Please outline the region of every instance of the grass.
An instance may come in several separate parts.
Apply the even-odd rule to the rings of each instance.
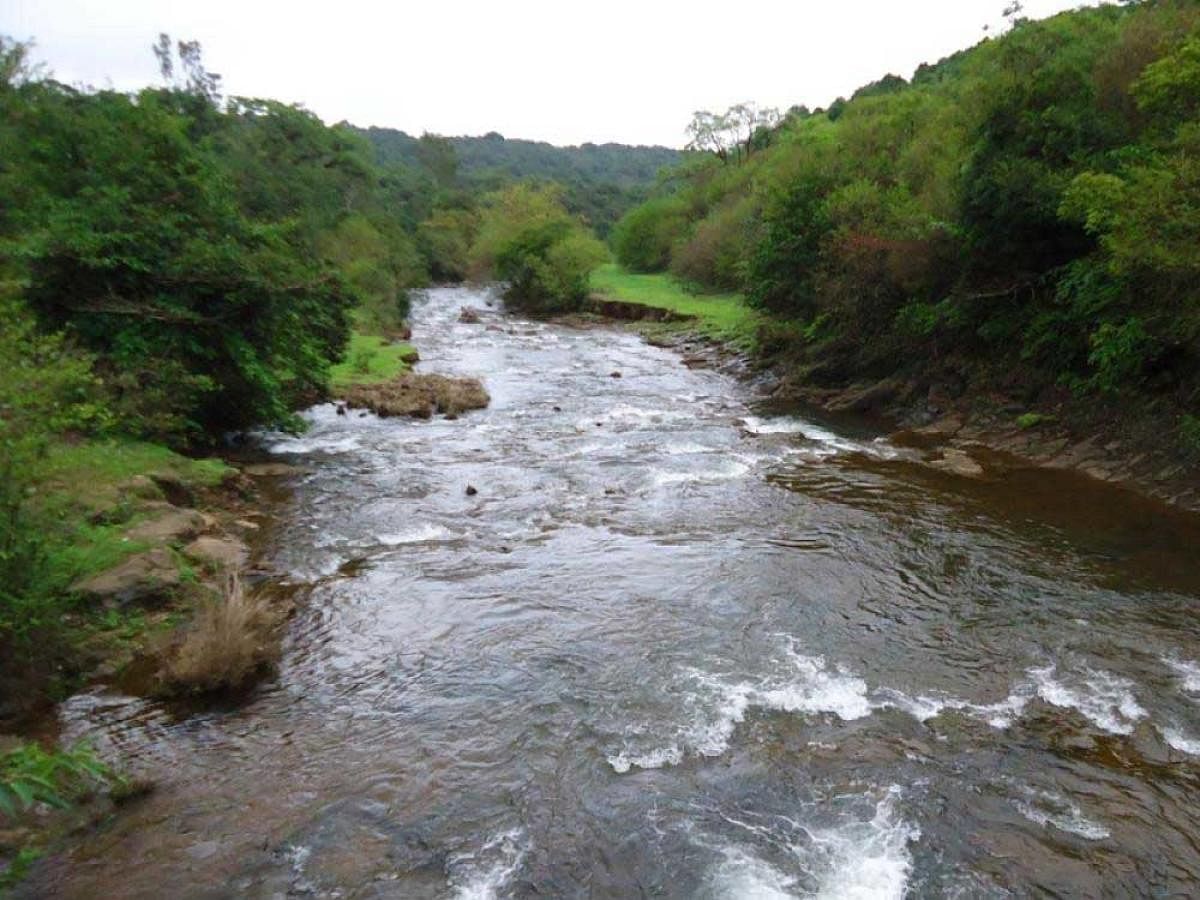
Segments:
[[[1056,421],[1056,416],[1034,412],[1029,412],[1019,416],[1016,420],[1017,427],[1023,430],[1029,430],[1044,424],[1049,424]]]
[[[125,538],[128,529],[147,517],[136,508],[137,499],[157,499],[158,493],[152,484],[131,492],[130,485],[136,477],[171,477],[194,489],[216,487],[235,470],[219,459],[190,459],[159,445],[133,441],[104,440],[71,443],[55,442],[38,465],[36,475],[37,493],[32,501],[36,517],[53,529],[46,543],[49,567],[56,581],[67,582],[109,569],[150,545]]]
[[[741,294],[691,294],[668,274],[637,274],[628,272],[615,264],[606,264],[594,271],[591,280],[593,290],[599,295],[627,302],[669,310],[697,318],[701,332],[744,349],[752,349],[762,316],[747,306]]]
[[[51,445],[46,455],[38,464],[35,478],[39,485],[37,505],[47,512],[64,512],[72,508],[87,515],[114,509],[122,500],[127,484],[137,476],[161,476],[175,478],[192,487],[212,487],[218,485],[234,471],[220,459],[190,459],[160,445],[128,440],[101,440],[78,442],[57,442]]]
[[[256,673],[273,662],[279,645],[270,639],[281,618],[265,595],[245,592],[236,573],[229,573],[222,594],[199,612],[165,670],[166,682],[170,690],[195,693],[211,692],[241,687]]]
[[[345,359],[330,370],[331,385],[336,388],[359,384],[373,384],[387,381],[411,368],[403,359],[414,351],[411,345],[401,342],[391,342],[380,336],[356,332],[352,334]]]

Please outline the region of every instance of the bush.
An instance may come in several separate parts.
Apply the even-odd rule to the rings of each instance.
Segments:
[[[411,240],[402,231],[394,230],[388,235],[362,214],[352,214],[342,219],[336,227],[322,234],[318,240],[319,251],[325,260],[338,269],[356,299],[358,328],[377,333],[391,333],[401,329],[409,310],[408,289],[425,283],[427,279],[423,261]]]
[[[34,743],[26,743],[0,756],[0,815],[14,818],[39,803],[66,809],[98,787],[122,782],[120,778],[101,762],[86,745],[77,745],[70,750],[47,751]]]
[[[67,431],[83,433],[105,427],[111,419],[100,398],[99,386],[91,372],[92,358],[73,349],[62,335],[40,335],[30,314],[18,300],[0,295],[0,406],[0,675],[37,658],[48,664],[49,649],[61,631],[61,617],[66,601],[53,585],[47,557],[47,530],[30,505],[36,470],[51,440]]]
[[[486,197],[478,239],[472,251],[473,267],[477,274],[507,282],[506,298],[518,306],[539,313],[571,311],[580,308],[588,293],[590,273],[608,258],[606,249],[564,210],[557,189],[519,185]]]
[[[670,270],[679,280],[706,289],[720,291],[735,291],[741,288],[744,280],[743,263],[750,242],[749,237],[753,216],[750,202],[743,201],[719,206],[697,225],[691,235],[677,244],[671,255]]]
[[[824,205],[824,182],[818,178],[804,177],[795,181],[767,207],[764,213],[764,233],[749,255],[747,270],[747,299],[753,306],[795,318],[810,318],[818,312],[816,287],[823,240],[830,227]]]
[[[686,205],[680,197],[668,196],[650,200],[625,214],[614,226],[610,240],[617,260],[628,270],[643,273],[664,271],[670,262],[673,245],[682,235],[686,227]]]
[[[471,247],[478,227],[477,215],[469,211],[454,209],[435,210],[418,228],[418,242],[429,264],[431,276],[437,282],[458,282],[463,280],[469,272]]]

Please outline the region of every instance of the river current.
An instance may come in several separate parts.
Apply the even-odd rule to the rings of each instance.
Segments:
[[[482,325],[458,323],[459,308],[490,300],[482,290],[448,287],[420,295],[412,317],[421,370],[482,377],[493,404],[456,420],[388,420],[316,406],[303,436],[263,435],[268,452],[304,468],[270,544],[271,561],[303,590],[279,672],[245,703],[183,715],[150,701],[94,689],[63,704],[62,726],[161,786],[36,873],[26,893],[71,897],[545,897],[852,898],[1196,895],[1200,882],[1200,532],[1197,520],[1070,474],[1010,468],[972,480],[939,471],[867,430],[762,407],[749,386],[718,370],[685,368],[678,355],[616,328],[575,329],[488,312]]]

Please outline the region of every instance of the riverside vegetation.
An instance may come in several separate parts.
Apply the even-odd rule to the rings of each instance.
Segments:
[[[410,290],[438,279],[501,275],[522,286],[532,303],[548,291],[584,292],[589,261],[605,255],[553,186],[460,180],[450,142],[427,135],[418,143],[428,151],[413,164],[379,161],[370,142],[346,125],[327,126],[306,110],[268,100],[222,97],[220,78],[204,67],[199,44],[162,38],[155,47],[165,85],[132,93],[64,86],[30,63],[29,45],[0,38],[0,521],[0,732],[20,727],[98,668],[111,677],[144,653],[159,652],[158,691],[191,692],[237,687],[268,663],[281,612],[236,577],[257,522],[246,516],[254,485],[225,460],[210,457],[231,433],[257,427],[299,428],[296,410],[327,396],[402,377],[418,354],[402,340]],[[22,761],[40,750],[23,743],[0,769],[1,819],[46,801],[54,778],[25,781]],[[438,395],[445,412],[478,405],[481,391]],[[88,751],[62,750],[55,771],[66,774]],[[18,861],[25,845],[5,838],[0,854]],[[623,155],[611,146],[600,170]],[[638,176],[619,176],[631,191]],[[536,223],[536,240],[520,229]],[[509,216],[521,227],[503,231]],[[589,188],[575,185],[577,202]]]
[[[534,313],[579,312],[594,292],[695,317],[707,334],[775,364],[798,391],[888,382],[890,398],[932,414],[999,394],[1014,402],[1013,428],[1032,433],[1060,422],[1120,424],[1130,440],[1164,441],[1183,468],[1200,461],[1200,308],[1195,288],[1200,262],[1200,130],[1200,9],[1182,0],[1146,1],[1070,12],[1039,23],[1014,17],[1007,34],[919,70],[910,81],[890,75],[821,111],[795,107],[781,117],[743,104],[722,115],[696,114],[691,153],[607,145],[570,152],[501,138],[455,139],[326,125],[304,109],[261,99],[225,98],[193,42],[156,45],[166,86],[133,93],[67,87],[30,66],[27,45],[0,40],[0,553],[0,714],[11,723],[66,693],[99,664],[120,665],[156,634],[168,649],[161,683],[179,690],[227,688],[260,669],[279,615],[236,577],[240,551],[227,541],[248,484],[228,462],[211,457],[227,434],[257,427],[298,428],[297,409],[335,393],[369,407],[388,395],[453,414],[487,401],[481,385],[444,404],[405,378],[417,352],[403,342],[409,290],[434,281],[503,280],[510,304]],[[38,747],[21,743],[1,763],[0,794],[15,809],[113,780],[80,747],[40,761]],[[155,562],[169,594],[99,602],[79,586],[138,557]],[[206,556],[193,546],[204,539],[226,549]],[[167,535],[155,531],[167,514],[180,524]]]
[[[728,293],[704,319],[722,330],[737,320],[736,337],[779,366],[796,395],[821,399],[849,386],[880,386],[865,398],[920,423],[963,408],[1016,431],[1056,422],[1156,459],[1154,480],[1184,481],[1164,494],[1187,496],[1200,451],[1200,307],[1196,287],[1200,258],[1196,114],[1200,103],[1200,9],[1194,3],[1159,0],[1079,10],[1037,22],[1021,19],[1016,5],[1007,34],[918,70],[910,82],[890,75],[823,110],[791,109],[784,117],[697,113],[694,146],[710,151],[690,158],[663,181],[658,194],[620,219],[611,236],[617,258],[629,273],[662,273],[637,282],[605,270],[595,277],[598,290],[634,299],[658,284],[658,303],[681,304],[664,276],[695,291]],[[762,317],[730,319],[729,293],[741,295]]]

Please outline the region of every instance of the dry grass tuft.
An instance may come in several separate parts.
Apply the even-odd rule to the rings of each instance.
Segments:
[[[246,593],[236,572],[227,576],[221,596],[203,608],[189,627],[177,649],[165,666],[164,679],[169,690],[195,693],[234,689],[246,685],[250,679],[272,665],[278,652],[278,628],[284,616],[267,597],[259,593]]]

